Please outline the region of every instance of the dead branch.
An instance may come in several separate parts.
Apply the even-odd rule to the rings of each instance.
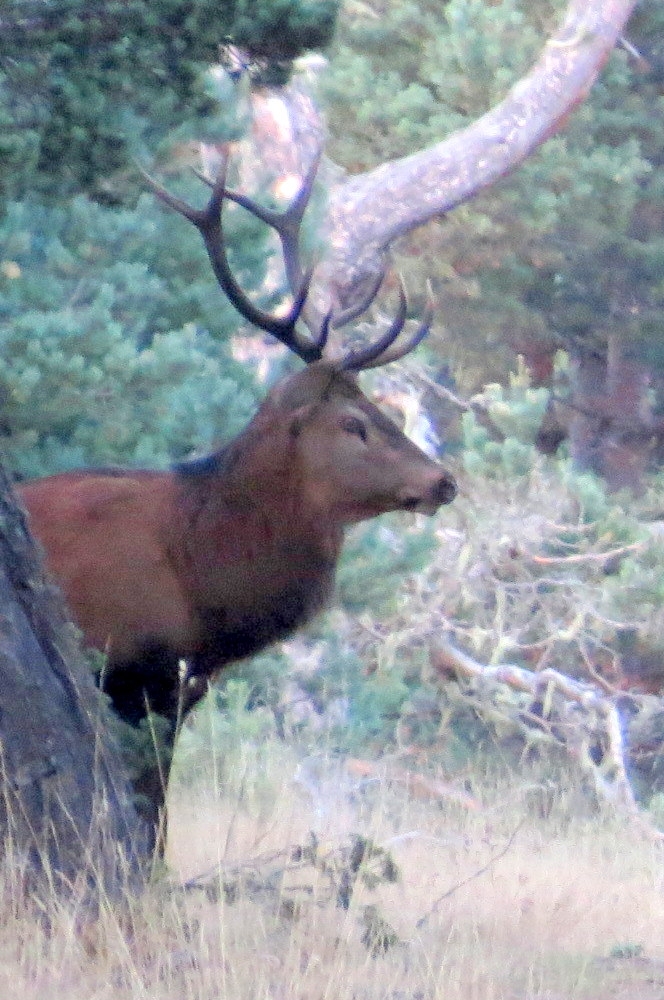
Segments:
[[[341,909],[348,909],[356,886],[362,884],[371,892],[380,885],[398,881],[400,876],[398,867],[389,850],[361,834],[351,834],[346,843],[321,844],[312,830],[306,842],[259,854],[231,865],[220,865],[197,875],[181,884],[172,884],[171,891],[203,891],[209,900],[216,901],[224,896],[229,905],[241,897],[256,899],[265,898],[273,901],[280,911],[292,917],[306,901],[317,906],[327,906],[332,899]]]
[[[563,128],[570,114],[585,98],[624,28],[636,0],[570,0],[558,30],[547,40],[535,64],[511,89],[504,99],[466,128],[458,131],[437,144],[348,179],[331,192],[329,212],[332,257],[332,284],[340,289],[357,288],[367,274],[372,274],[387,246],[425,222],[456,207],[512,171],[543,142]]]
[[[408,371],[409,377],[421,384],[426,389],[456,409],[459,413],[473,413],[477,421],[487,432],[492,441],[505,442],[505,435],[492,419],[489,408],[477,395],[467,400],[456,394],[446,387],[441,385],[429,376],[420,368],[411,367]]]
[[[460,678],[492,684],[496,687],[504,685],[517,691],[528,693],[542,708],[537,717],[539,735],[551,739],[564,748],[592,783],[598,797],[609,803],[642,833],[651,839],[662,841],[664,836],[638,804],[629,780],[626,762],[627,751],[616,698],[601,692],[593,685],[575,680],[549,667],[537,673],[509,663],[491,666],[480,663],[445,640],[438,640],[433,650],[432,664],[439,673],[448,677],[453,672]],[[508,717],[521,728],[530,725],[528,715],[520,706],[515,706],[514,716]],[[541,722],[555,712],[556,724],[555,731],[542,732]],[[484,717],[493,713],[490,696],[480,698]],[[597,745],[603,750],[597,762]],[[505,720],[505,707],[501,704],[501,714]]]
[[[601,562],[623,558],[628,554],[643,551],[645,543],[639,542],[600,552],[577,553],[566,556],[542,556],[523,553],[533,564],[546,566],[559,564],[566,565],[582,564],[592,562]]]
[[[396,784],[405,788],[410,797],[429,801],[434,799],[451,801],[472,812],[481,808],[478,800],[456,784],[431,777],[410,769],[395,767],[390,765],[384,766],[376,762],[355,758],[350,758],[345,761],[345,768],[352,777],[362,779],[383,779],[389,784]]]

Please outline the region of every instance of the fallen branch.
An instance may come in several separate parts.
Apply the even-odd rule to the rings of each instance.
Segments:
[[[623,726],[617,707],[617,699],[601,692],[593,685],[575,680],[551,668],[536,672],[512,664],[484,665],[446,641],[438,640],[432,650],[431,663],[439,674],[449,677],[452,672],[460,678],[506,686],[529,694],[538,707],[536,715],[538,730],[542,738],[548,738],[565,749],[592,782],[598,797],[608,802],[649,838],[662,842],[664,835],[638,805],[628,777]],[[515,706],[514,717],[507,715],[521,730],[534,724],[522,706]],[[491,715],[495,711],[489,698],[479,699]],[[555,727],[542,727],[542,719],[555,718]],[[502,718],[506,719],[505,706],[501,703]]]
[[[312,830],[307,842],[260,854],[232,865],[219,865],[172,887],[172,892],[202,890],[211,901],[217,901],[223,896],[230,905],[241,897],[253,899],[266,898],[273,900],[281,912],[287,912],[290,916],[307,901],[321,907],[333,900],[338,907],[348,909],[356,884],[362,884],[371,892],[384,883],[399,881],[399,871],[390,851],[361,834],[350,834],[347,843],[322,845]]]
[[[592,562],[620,559],[631,553],[642,551],[645,547],[645,543],[640,542],[601,552],[576,553],[566,556],[544,556],[525,554],[528,559],[534,564],[546,566],[558,564],[567,565],[580,564]]]
[[[412,798],[429,801],[435,799],[452,801],[468,810],[477,810],[481,807],[478,800],[456,784],[437,779],[412,770],[356,758],[349,758],[345,763],[346,770],[352,777],[362,779],[379,779],[391,784],[402,785]]]

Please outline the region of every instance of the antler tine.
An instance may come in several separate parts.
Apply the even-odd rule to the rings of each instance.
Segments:
[[[218,174],[212,185],[212,193],[205,208],[197,209],[170,193],[141,168],[141,173],[151,189],[163,202],[194,224],[201,234],[217,281],[229,300],[245,319],[274,336],[303,360],[307,362],[320,359],[327,336],[327,323],[323,324],[318,335],[311,340],[298,335],[296,325],[306,301],[311,277],[311,270],[302,275],[299,262],[298,243],[299,229],[313,185],[320,152],[316,157],[295,200],[285,211],[280,213],[263,207],[242,195],[226,190],[228,155],[223,153]],[[234,201],[276,230],[282,245],[287,276],[293,295],[293,303],[285,316],[276,316],[257,307],[241,288],[231,269],[224,244],[222,220],[223,205],[226,199]]]
[[[334,315],[333,324],[334,328],[340,328],[346,325],[364,313],[374,301],[379,291],[385,276],[384,270],[376,276],[375,281],[372,281],[364,295],[356,302],[352,305]]]
[[[395,343],[405,324],[407,312],[407,299],[403,279],[400,275],[399,304],[396,316],[388,329],[376,343],[350,353],[343,358],[340,366],[347,371],[358,371],[381,366],[400,359],[415,349],[428,333],[432,322],[436,304],[430,284],[427,282],[427,302],[422,319],[414,333],[401,344]]]
[[[241,193],[225,188],[229,155],[224,151],[215,181],[199,174],[199,178],[213,188],[207,204],[203,209],[197,209],[169,192],[139,167],[146,182],[160,200],[194,224],[201,234],[217,281],[229,300],[246,320],[274,336],[307,363],[322,358],[330,329],[349,323],[367,309],[379,291],[383,276],[379,275],[359,302],[335,315],[331,310],[318,325],[318,332],[306,338],[297,331],[297,324],[303,315],[312,275],[312,269],[302,272],[299,250],[299,236],[302,222],[313,188],[322,153],[321,147],[314,156],[295,198],[286,209],[279,211],[261,205]],[[235,202],[274,230],[280,239],[287,279],[293,298],[290,308],[285,316],[276,316],[257,307],[239,285],[231,269],[224,244],[222,217],[225,200]],[[383,365],[403,357],[415,348],[426,335],[431,325],[435,303],[429,286],[425,313],[416,331],[401,344],[396,343],[405,325],[407,314],[407,301],[404,283],[400,277],[398,310],[389,327],[376,343],[347,353],[338,364],[342,370],[357,371]]]
[[[302,221],[312,193],[322,155],[322,147],[318,147],[299,189],[291,204],[284,210],[280,211],[263,206],[241,193],[229,189],[225,191],[225,197],[239,205],[274,229],[281,242],[287,279],[291,289],[299,287],[303,282],[305,277],[300,263],[299,246],[299,237]]]
[[[175,196],[155,180],[140,164],[135,164],[143,179],[151,190],[160,200],[193,223],[199,228],[205,211],[197,209]]]

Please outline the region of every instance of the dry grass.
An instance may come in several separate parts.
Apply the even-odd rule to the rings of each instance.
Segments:
[[[293,752],[275,743],[269,753],[249,745],[224,765],[225,794],[213,776],[188,787],[180,779],[173,798],[169,854],[170,888],[162,881],[143,900],[131,902],[120,921],[111,905],[93,926],[69,911],[54,909],[49,932],[19,900],[9,874],[0,888],[3,905],[0,929],[0,998],[65,1000],[205,998],[316,1000],[418,1000],[512,1000],[626,997],[655,999],[664,993],[658,962],[664,958],[664,900],[661,850],[606,816],[578,815],[578,790],[561,790],[548,800],[521,779],[501,788],[489,780],[479,789],[480,807],[474,811],[446,801],[433,803],[411,799],[403,786],[393,788],[378,780],[360,786],[339,761],[297,762]],[[314,830],[323,853],[346,842],[357,832],[388,848],[402,871],[399,883],[357,890],[347,911],[337,908],[320,871],[305,867],[292,880],[243,891],[235,901],[212,899],[200,889],[183,892],[178,883],[223,866],[227,878],[243,864],[256,874],[279,869],[278,851],[306,842]],[[369,903],[396,935],[389,949],[374,956],[363,941]],[[626,966],[641,976],[621,995]],[[618,946],[626,958],[607,960]],[[512,845],[498,857],[517,828]],[[646,958],[633,957],[639,946]]]

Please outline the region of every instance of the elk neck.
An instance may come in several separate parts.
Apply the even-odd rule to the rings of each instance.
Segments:
[[[206,554],[203,561],[224,566],[224,573],[233,577],[232,566],[236,565],[239,573],[269,574],[273,580],[304,571],[333,574],[343,541],[343,525],[330,518],[329,513],[307,507],[302,473],[298,465],[295,446],[282,415],[267,407],[262,409],[240,435],[224,447],[207,457],[180,464],[175,470],[179,496],[196,563]]]

